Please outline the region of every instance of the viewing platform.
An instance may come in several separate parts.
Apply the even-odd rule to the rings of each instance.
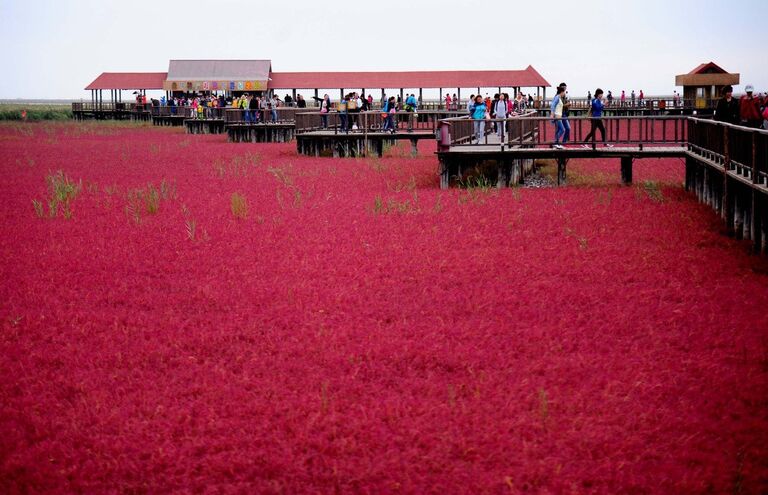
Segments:
[[[596,135],[589,136],[590,118],[570,118],[571,139],[562,149],[555,148],[554,129],[551,119],[539,117],[533,112],[521,116],[507,119],[488,119],[481,121],[486,128],[477,140],[474,121],[466,117],[446,119],[440,122],[438,133],[438,172],[442,189],[464,182],[470,175],[483,175],[499,187],[519,184],[532,171],[535,160],[552,159],[557,162],[557,185],[567,184],[567,165],[570,160],[586,158],[618,158],[622,184],[632,184],[634,160],[652,158],[680,158],[685,164],[686,174],[685,187],[720,214],[729,229],[736,237],[752,240],[755,250],[764,253],[768,239],[768,131],[755,129],[691,117],[602,117],[606,130],[605,143]],[[494,125],[501,126],[501,134],[491,133]]]
[[[400,140],[410,140],[412,154],[416,154],[419,140],[435,140],[439,120],[464,115],[464,112],[438,111],[397,112],[391,116],[391,129],[382,111],[368,111],[344,114],[333,112],[322,114],[318,112],[296,114],[296,130],[297,150],[299,154],[311,156],[353,157],[372,156],[382,156],[385,146],[391,145]]]

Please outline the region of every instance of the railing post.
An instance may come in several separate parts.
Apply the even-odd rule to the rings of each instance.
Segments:
[[[759,184],[758,178],[757,161],[757,147],[756,140],[757,132],[751,132],[752,138],[752,151],[751,164],[752,184]]]
[[[723,168],[723,189],[721,205],[721,216],[725,219],[728,226],[732,225],[729,220],[729,203],[728,174],[730,167],[729,133],[728,135],[729,128],[727,125],[723,125],[723,153],[724,157]]]

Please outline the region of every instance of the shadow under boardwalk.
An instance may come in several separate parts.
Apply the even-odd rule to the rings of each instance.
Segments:
[[[634,159],[647,158],[685,157],[687,148],[683,146],[625,146],[605,147],[599,146],[586,148],[579,146],[566,147],[561,150],[549,147],[523,146],[510,146],[499,141],[498,137],[489,135],[482,143],[454,146],[437,152],[439,163],[439,173],[441,180],[441,188],[447,188],[470,174],[481,173],[495,182],[500,187],[521,183],[532,170],[534,161],[538,159],[555,159],[558,164],[558,186],[566,183],[566,169],[568,161],[575,158],[616,158],[621,161],[621,180],[626,184],[632,183],[632,163]]]

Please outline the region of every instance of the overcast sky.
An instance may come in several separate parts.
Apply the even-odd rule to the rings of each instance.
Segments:
[[[273,71],[440,70],[522,69],[531,64],[553,85],[566,80],[573,96],[598,87],[615,92],[643,89],[646,94],[672,94],[676,74],[686,73],[700,63],[713,61],[729,71],[741,73],[741,86],[752,83],[758,92],[768,90],[765,19],[768,11],[767,0],[643,0],[639,2],[554,0],[542,2],[423,0],[344,1],[300,0],[277,2],[225,0],[209,1],[0,0],[0,44],[6,69],[0,81],[0,98],[90,98],[83,88],[102,72],[167,72],[169,59],[271,59]]]

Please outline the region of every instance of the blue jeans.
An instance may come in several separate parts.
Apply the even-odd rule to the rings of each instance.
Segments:
[[[563,144],[567,143],[570,139],[570,133],[571,129],[569,121],[566,117],[562,119],[562,124],[564,128],[564,133],[562,142]]]
[[[393,131],[395,130],[394,120],[395,116],[395,114],[389,113],[386,118],[385,121],[384,130],[388,130]]]
[[[251,114],[250,110],[244,110],[244,118],[246,123],[250,123],[251,121]]]
[[[277,111],[273,109],[271,111],[271,116],[272,122],[277,122],[278,119],[277,115]]]
[[[562,138],[565,133],[565,128],[563,123],[563,119],[556,119],[552,122],[554,123],[556,129],[555,134],[555,143],[560,143],[560,139]]]
[[[347,114],[345,113],[339,113],[340,126],[340,130],[342,131],[346,131],[347,129]]]
[[[328,117],[326,112],[325,114],[321,114],[322,128],[327,128],[328,126]]]
[[[478,143],[484,138],[485,132],[485,119],[475,119],[473,123],[474,131]]]

